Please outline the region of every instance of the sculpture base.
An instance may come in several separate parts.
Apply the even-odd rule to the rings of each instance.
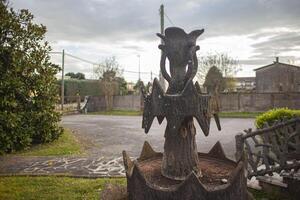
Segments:
[[[162,153],[154,152],[149,144],[145,143],[141,156],[137,160],[132,162],[127,155],[126,152],[123,152],[125,168],[126,170],[128,195],[130,200],[183,200],[248,200],[246,181],[244,170],[243,162],[237,163],[226,158],[219,143],[216,144],[209,153],[198,153],[199,161],[199,168],[202,172],[202,176],[198,177],[193,171],[185,180],[175,180],[164,177],[161,172]],[[215,156],[211,153],[220,153]]]
[[[199,153],[199,162],[198,169],[202,171],[202,176],[198,178],[201,183],[206,187],[213,187],[223,185],[227,182],[230,175],[237,166],[237,164],[233,162],[225,162],[221,160],[210,157],[206,154]],[[139,162],[137,164],[141,172],[149,183],[163,188],[167,188],[171,186],[178,185],[184,181],[173,180],[162,175],[161,171],[162,157],[158,157]]]

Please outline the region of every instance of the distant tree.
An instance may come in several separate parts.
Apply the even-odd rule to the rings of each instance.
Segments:
[[[112,79],[115,77],[120,77],[122,76],[122,72],[121,67],[117,61],[115,56],[114,56],[106,58],[103,62],[102,61],[99,65],[94,71],[96,75],[99,79]]]
[[[85,79],[85,74],[79,72],[75,74],[74,72],[69,72],[65,74],[65,76],[69,76],[74,79],[79,79],[80,80]]]
[[[51,49],[45,40],[46,27],[42,25],[34,23],[33,16],[28,10],[21,10],[17,12],[10,8],[6,0],[0,0],[0,154],[6,152],[11,152],[26,148],[35,143],[39,143],[50,142],[59,137],[62,132],[62,128],[57,124],[60,120],[60,114],[55,111],[55,106],[58,100],[58,95],[55,75],[59,72],[59,67],[51,63],[49,53]]]
[[[206,75],[204,84],[203,85],[207,90],[208,93],[222,92],[225,89],[226,85],[225,81],[221,72],[220,69],[215,66],[212,66],[208,71],[207,75]]]
[[[74,72],[69,72],[65,74],[65,76],[69,76],[71,78],[75,78],[75,76],[76,76]]]
[[[85,74],[79,72],[75,74],[75,77],[80,80],[86,79],[85,78]]]
[[[143,81],[139,79],[136,83],[133,88],[136,94],[140,94],[141,90],[145,91],[146,93],[146,88],[144,82]]]
[[[122,77],[117,77],[117,80],[119,92],[120,95],[127,95],[128,93],[127,83],[126,80]]]
[[[113,95],[115,95],[118,89],[118,78],[121,77],[122,72],[120,66],[115,57],[108,57],[110,58],[106,58],[102,63],[101,62],[95,70],[95,74],[97,75],[99,79],[100,87],[104,94],[106,103],[106,109],[108,110],[112,110],[113,106]]]
[[[214,115],[216,120],[218,121],[218,117],[215,114],[219,112],[220,110],[220,92],[224,91],[225,87],[226,87],[226,83],[220,70],[220,69],[215,66],[212,66],[208,71],[208,72],[205,78],[205,81],[203,85],[207,90],[207,91],[211,96],[209,103],[210,105],[210,110],[213,115]]]
[[[198,71],[197,76],[199,83],[203,83],[208,72],[211,67],[214,66],[218,68],[224,77],[234,77],[236,74],[240,69],[238,64],[238,60],[235,59],[229,56],[225,53],[217,53],[213,54],[209,54],[205,56],[202,56],[198,58]]]

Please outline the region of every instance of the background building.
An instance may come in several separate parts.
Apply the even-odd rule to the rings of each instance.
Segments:
[[[278,62],[280,58],[276,57],[276,61],[274,63],[255,69],[256,75],[256,92],[300,92],[300,67],[293,65]]]

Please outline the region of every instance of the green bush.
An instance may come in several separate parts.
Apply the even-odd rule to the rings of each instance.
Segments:
[[[101,82],[98,80],[89,80],[67,79],[65,80],[64,81],[64,95],[67,96],[76,96],[78,93],[81,97],[88,96],[99,96],[104,95],[103,86],[101,86]],[[116,86],[114,94],[117,95],[124,95],[128,94],[127,88],[127,84],[124,78],[117,77],[116,80],[118,84]],[[57,83],[60,90],[61,90],[61,80],[58,80]],[[60,95],[60,93],[57,94]]]
[[[0,0],[0,97],[0,154],[20,150],[28,147],[34,143],[50,142],[59,137],[63,130],[58,125],[61,116],[55,110],[55,104],[58,98],[57,93],[57,87],[55,75],[58,73],[59,67],[50,63],[49,51],[51,50],[47,42],[44,41],[44,36],[46,32],[46,27],[42,25],[33,24],[33,15],[27,10],[23,10],[16,12],[8,7],[8,3],[4,0]]]
[[[100,85],[99,80],[82,80],[72,79],[68,79],[64,81],[64,95],[67,96],[76,96],[78,93],[81,97],[88,96],[99,96],[104,94],[102,93]],[[56,82],[59,86],[60,89],[61,87],[61,80],[60,80]]]
[[[257,128],[263,128],[264,124],[266,123],[271,126],[275,121],[280,120],[286,119],[290,119],[297,116],[300,117],[300,110],[293,110],[286,108],[280,108],[276,109],[273,109],[266,112],[256,117],[256,119],[255,124]]]

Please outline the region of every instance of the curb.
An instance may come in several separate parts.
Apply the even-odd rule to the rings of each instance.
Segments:
[[[113,179],[120,178],[124,178],[127,176],[121,176],[123,175],[117,176],[112,176],[94,175],[83,175],[65,174],[61,174],[57,173],[53,174],[39,173],[34,174],[30,173],[2,173],[1,175],[0,173],[0,177],[61,177],[78,178],[94,179],[101,178],[108,178]]]

